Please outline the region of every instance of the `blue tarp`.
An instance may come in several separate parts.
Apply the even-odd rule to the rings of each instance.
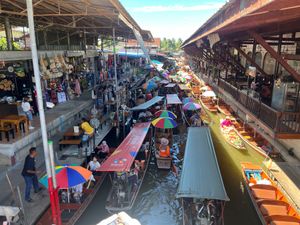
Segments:
[[[157,103],[163,99],[165,97],[159,96],[155,96],[155,97],[148,101],[133,108],[131,108],[132,111],[145,110]]]
[[[127,56],[129,58],[142,58],[140,57],[146,58],[144,54],[143,53],[139,53],[127,52],[128,53],[124,52],[118,52],[117,54],[120,56],[125,56],[123,57]]]
[[[223,182],[214,148],[212,140],[210,131],[208,127],[188,127],[188,135],[186,144],[185,149],[183,166],[180,180],[176,197],[180,198],[214,199],[228,201],[229,201]]]

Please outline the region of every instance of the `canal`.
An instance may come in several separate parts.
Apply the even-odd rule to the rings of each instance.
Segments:
[[[264,158],[248,146],[246,150],[237,150],[227,144],[224,140],[220,132],[219,127],[220,114],[209,114],[212,120],[211,129],[213,140],[217,155],[220,168],[227,193],[231,201],[225,204],[225,225],[261,225],[260,221],[257,215],[246,190],[243,185],[242,177],[240,167],[240,162],[249,161],[261,165]],[[182,214],[179,202],[175,197],[178,181],[172,173],[167,171],[158,171],[154,163],[149,166],[142,188],[132,210],[128,212],[130,216],[139,220],[142,225],[176,225],[182,224]],[[105,208],[106,199],[111,185],[109,180],[107,179],[88,208],[75,225],[95,225],[103,219],[109,216]],[[106,139],[112,144],[113,137],[111,132]]]

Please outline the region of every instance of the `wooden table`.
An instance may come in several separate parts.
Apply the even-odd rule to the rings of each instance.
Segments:
[[[76,139],[80,138],[83,134],[83,131],[80,129],[78,133],[75,133],[73,129],[74,128],[71,128],[67,130],[63,135],[64,139],[68,138],[72,138]]]
[[[23,132],[25,132],[28,128],[28,120],[26,116],[11,115],[7,116],[0,118],[0,126],[4,128],[6,123],[12,124],[16,127],[15,128],[17,134],[19,130],[21,124],[23,124]]]

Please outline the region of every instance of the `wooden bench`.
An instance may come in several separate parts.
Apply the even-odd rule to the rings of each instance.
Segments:
[[[0,141],[2,141],[2,133],[5,133],[5,136],[8,142],[9,142],[9,133],[13,134],[12,135],[13,140],[15,137],[14,128],[12,127],[0,127]]]
[[[60,150],[62,150],[62,147],[68,145],[77,145],[79,150],[80,146],[81,148],[82,143],[81,139],[70,139],[68,140],[61,140],[59,143]]]

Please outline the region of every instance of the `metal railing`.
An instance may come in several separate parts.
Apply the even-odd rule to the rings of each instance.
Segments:
[[[249,94],[237,89],[237,88],[220,78],[218,82],[218,87],[222,89],[229,94],[250,112],[266,125],[277,133],[284,134],[300,134],[300,112],[279,112],[263,103],[259,100],[248,95]]]

